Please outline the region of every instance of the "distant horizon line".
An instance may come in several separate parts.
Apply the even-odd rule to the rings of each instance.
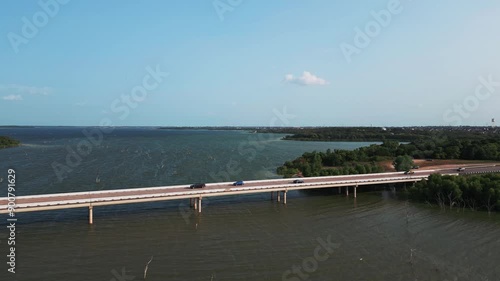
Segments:
[[[192,129],[201,128],[295,128],[293,129],[302,128],[459,128],[463,127],[480,128],[496,128],[496,126],[486,125],[454,125],[416,125],[394,126],[392,125],[386,126],[346,125],[318,125],[296,126],[270,126],[248,125],[207,125],[193,126],[179,125],[175,126],[153,125],[120,125],[110,126],[88,125],[0,125],[0,128],[23,128],[46,127],[107,127],[120,128],[135,127],[164,128],[194,128]]]

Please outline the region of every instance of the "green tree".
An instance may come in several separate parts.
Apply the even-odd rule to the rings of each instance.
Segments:
[[[312,171],[315,172],[320,172],[322,168],[322,159],[319,153],[316,153],[313,158]]]
[[[397,171],[409,171],[414,165],[413,159],[409,156],[407,155],[402,155],[404,156],[400,156],[396,157],[394,161],[393,160],[393,165]]]

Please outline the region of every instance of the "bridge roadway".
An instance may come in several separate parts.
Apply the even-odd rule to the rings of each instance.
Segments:
[[[354,175],[303,178],[304,183],[293,183],[293,179],[281,179],[246,181],[243,186],[233,186],[231,182],[205,184],[206,187],[198,189],[190,189],[188,185],[167,186],[143,188],[123,189],[83,192],[61,193],[15,197],[15,213],[87,207],[89,210],[89,223],[93,223],[92,214],[93,207],[100,206],[160,201],[184,199],[189,199],[191,206],[201,212],[201,206],[202,198],[208,197],[271,192],[271,198],[276,194],[276,198],[279,202],[283,193],[283,203],[286,203],[286,192],[293,190],[315,189],[332,187],[345,188],[346,195],[349,195],[349,186],[353,189],[355,198],[357,186],[408,182],[413,183],[425,178],[432,174],[437,173],[445,175],[470,174],[500,172],[500,166],[492,165],[478,167],[466,167],[465,172],[458,172],[457,169],[415,170],[415,174],[407,175],[401,172]],[[9,213],[9,201],[8,197],[1,197],[0,202],[0,214]]]

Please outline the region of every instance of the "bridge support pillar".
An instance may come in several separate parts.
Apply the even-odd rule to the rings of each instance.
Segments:
[[[283,195],[284,199],[283,197],[284,201],[283,199],[283,204],[287,204],[287,191],[285,191],[284,190]]]
[[[277,202],[280,202],[281,200],[281,195],[280,191],[277,191]]]
[[[341,194],[342,192],[342,187],[339,187],[338,189],[338,193]]]
[[[354,189],[354,198],[358,197],[357,196],[357,186],[355,186]]]
[[[197,198],[193,198],[194,205],[194,209],[197,210],[198,210],[198,199]]]
[[[201,213],[202,209],[202,198],[201,196],[198,200],[199,204],[198,205],[198,212]]]
[[[346,191],[346,196],[349,196],[349,186],[347,186],[345,187]]]
[[[90,205],[89,208],[89,224],[92,225],[93,223],[93,206]]]

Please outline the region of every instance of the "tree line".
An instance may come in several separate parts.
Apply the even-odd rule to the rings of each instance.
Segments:
[[[307,177],[316,176],[344,175],[353,174],[378,173],[384,171],[383,167],[378,164],[378,162],[388,158],[393,154],[394,147],[390,147],[399,143],[387,141],[380,145],[372,145],[351,150],[336,149],[334,150],[329,149],[325,152],[307,152],[294,160],[285,162],[283,165],[277,168],[277,173],[286,177],[292,177],[296,175]]]
[[[423,127],[417,126],[415,127],[308,127],[300,128],[294,127],[272,128],[257,128],[257,132],[264,133],[271,133],[290,134],[284,137],[285,140],[312,141],[378,141],[393,140],[403,142],[411,142],[424,139],[435,138],[448,138],[453,139],[457,138],[473,140],[485,139],[486,138],[500,137],[500,128],[496,127],[462,126],[458,127],[454,126],[429,126]]]
[[[409,199],[424,202],[435,203],[442,208],[458,208],[475,210],[500,211],[500,175],[496,174],[492,174],[469,176],[443,176],[438,174],[430,175],[428,179],[418,182],[408,190]]]
[[[400,157],[418,159],[451,159],[474,160],[489,160],[496,161],[500,160],[500,138],[478,139],[474,140],[445,137],[447,138],[437,138],[419,139],[409,143],[402,144],[397,141],[387,140],[379,145],[372,145],[351,150],[328,150],[325,152],[307,152],[294,160],[285,162],[282,166],[278,167],[277,173],[286,177],[291,177],[295,175],[301,175],[305,177],[314,176],[340,175],[384,172],[384,170],[379,163],[385,160],[394,160]],[[402,165],[403,168],[408,165]]]

